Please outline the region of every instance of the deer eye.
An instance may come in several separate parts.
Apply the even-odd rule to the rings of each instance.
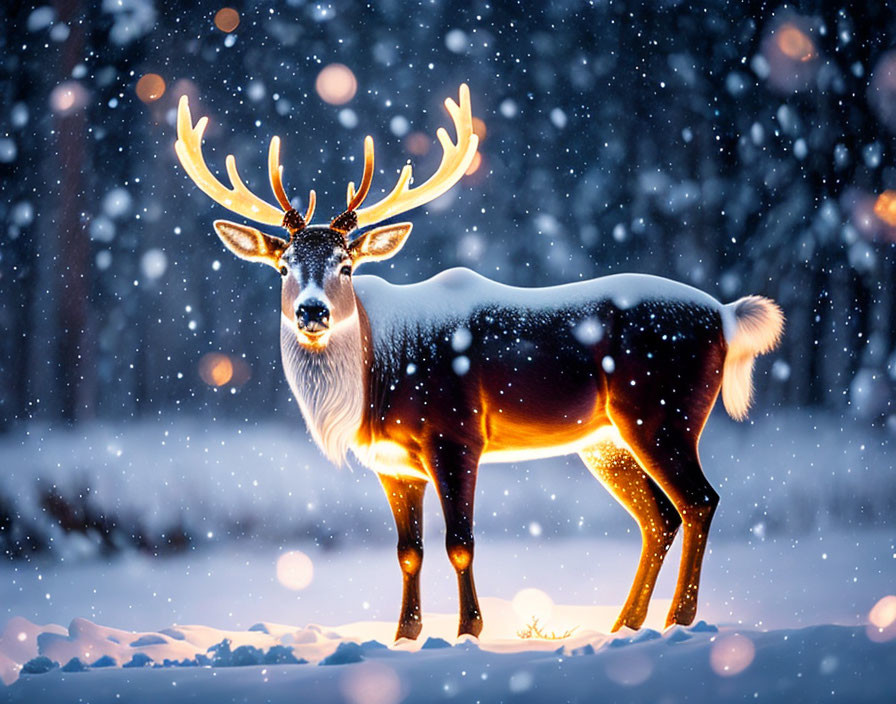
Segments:
[[[288,273],[288,269],[285,265],[280,267],[280,272],[281,276],[285,277]]]
[[[352,272],[352,269],[350,265],[346,265],[341,268],[340,273],[342,275],[347,276],[351,276]]]

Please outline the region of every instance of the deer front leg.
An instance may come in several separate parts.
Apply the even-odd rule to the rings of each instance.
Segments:
[[[448,442],[441,438],[434,442],[428,453],[428,467],[438,492],[446,525],[446,550],[457,575],[459,596],[459,619],[458,636],[469,634],[478,637],[482,629],[482,618],[475,587],[472,566],[474,551],[473,523],[474,496],[480,451],[464,445]]]
[[[423,503],[426,481],[382,475],[378,475],[390,505],[395,522],[398,536],[397,549],[398,559],[403,575],[403,591],[401,611],[395,639],[405,638],[416,639],[421,631],[422,623],[420,600],[420,573],[423,556],[422,530],[423,522]]]

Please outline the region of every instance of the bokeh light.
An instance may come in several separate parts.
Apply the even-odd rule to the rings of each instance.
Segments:
[[[367,661],[347,669],[340,684],[340,688],[348,704],[396,704],[403,698],[401,683],[396,673],[393,669],[382,663]]]
[[[880,194],[876,200],[873,212],[877,217],[890,226],[896,226],[896,191],[892,190],[888,190]]]
[[[518,592],[513,598],[511,604],[514,611],[519,620],[520,625],[526,625],[534,618],[538,619],[541,625],[546,626],[553,612],[554,603],[550,596],[543,591],[535,588],[526,588]]]
[[[877,642],[884,642],[896,639],[896,595],[887,595],[880,599],[869,612],[869,623],[867,634],[870,640]]]
[[[785,93],[807,89],[814,85],[814,80],[821,64],[818,49],[811,36],[811,31],[814,25],[812,19],[788,12],[786,19],[774,23],[766,34],[761,45],[762,57],[765,65],[764,76],[771,87]]]
[[[774,35],[776,44],[783,54],[789,58],[797,61],[804,62],[811,60],[815,54],[815,45],[809,36],[794,25],[790,23],[784,23],[775,31]]]
[[[214,21],[216,28],[225,33],[229,33],[235,30],[239,26],[240,20],[239,13],[234,9],[230,7],[223,7],[215,14]]]
[[[890,51],[885,53],[878,59],[873,71],[867,93],[869,103],[879,118],[891,131],[896,132],[896,51]]]
[[[341,105],[350,101],[355,95],[357,91],[357,81],[351,69],[342,64],[335,63],[327,66],[318,74],[315,85],[316,90],[322,100],[333,105]]]
[[[423,133],[419,132],[413,132],[405,138],[405,144],[407,149],[412,155],[419,156],[425,155],[430,151],[431,145],[431,141],[429,137]]]
[[[615,683],[625,686],[636,686],[645,682],[651,675],[653,671],[653,663],[647,655],[637,652],[630,653],[614,653],[605,660],[605,670],[608,678]]]
[[[737,675],[745,670],[753,662],[755,655],[755,646],[749,638],[740,634],[732,634],[718,638],[713,645],[710,652],[710,665],[715,673],[724,677]]]
[[[250,376],[248,364],[242,359],[238,357],[216,352],[204,354],[199,363],[199,374],[203,381],[210,386],[219,387],[229,384],[238,386],[246,382]]]
[[[67,81],[53,88],[50,94],[50,106],[53,111],[64,115],[75,111],[85,106],[87,101],[87,90],[77,81]]]
[[[479,168],[481,164],[482,160],[481,154],[478,150],[474,155],[473,159],[470,164],[465,173],[465,175],[471,175],[475,173]]]
[[[484,140],[487,134],[487,129],[485,124],[483,120],[477,117],[472,117],[472,125],[474,134],[479,138],[480,143]]]
[[[310,558],[304,553],[300,551],[291,551],[279,556],[276,565],[276,573],[278,581],[285,587],[292,590],[301,590],[309,586],[313,578],[313,564]]]
[[[215,353],[209,353],[203,357],[200,363],[200,375],[207,384],[214,386],[222,386],[228,383],[231,379],[233,375],[233,366],[231,360],[227,355]]]
[[[145,103],[150,103],[156,101],[164,95],[166,88],[166,84],[164,80],[160,75],[153,73],[148,73],[140,77],[136,85],[136,92],[139,99]]]

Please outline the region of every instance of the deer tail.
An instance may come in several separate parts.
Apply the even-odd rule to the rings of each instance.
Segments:
[[[753,395],[753,367],[756,356],[770,352],[778,346],[784,328],[784,316],[778,305],[772,300],[759,296],[747,296],[724,306],[722,314],[724,332],[728,347],[723,369],[722,390],[723,403],[728,414],[736,420],[744,420],[749,410]]]

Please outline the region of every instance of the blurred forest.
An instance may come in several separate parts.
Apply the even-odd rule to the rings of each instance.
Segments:
[[[231,151],[252,189],[269,200],[265,159],[269,138],[280,134],[287,187],[301,208],[309,188],[318,190],[318,222],[342,210],[346,182],[359,179],[363,135],[373,134],[378,150],[374,192],[391,188],[400,167],[410,159],[421,179],[433,171],[440,157],[434,131],[449,122],[440,102],[468,81],[482,139],[480,166],[447,195],[410,215],[416,227],[408,245],[395,260],[366,270],[400,283],[419,280],[460,264],[509,284],[541,286],[625,271],[655,273],[689,283],[725,301],[755,292],[776,298],[789,318],[783,349],[760,365],[760,405],[821,406],[862,415],[875,423],[896,423],[896,191],[896,49],[896,16],[886,2],[708,3],[696,10],[681,1],[506,3],[437,1],[412,5],[399,1],[245,2],[222,14],[222,5],[141,0],[58,0],[51,5],[3,3],[0,44],[0,432],[29,419],[50,423],[180,414],[253,419],[287,411],[300,423],[278,364],[279,276],[229,256],[211,231],[211,220],[229,215],[197,190],[176,162],[174,116],[178,96],[189,94],[195,115],[210,115],[205,154],[219,174]],[[320,73],[334,65],[348,92],[329,94]]]

